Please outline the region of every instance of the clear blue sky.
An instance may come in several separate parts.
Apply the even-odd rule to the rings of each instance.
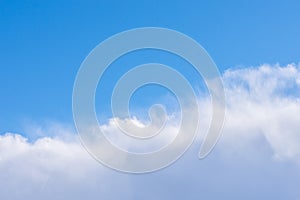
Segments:
[[[49,119],[72,122],[71,103],[72,87],[77,70],[85,57],[97,44],[113,34],[132,28],[148,26],[156,26],[174,29],[182,32],[192,37],[205,47],[222,71],[230,67],[258,65],[264,63],[278,63],[285,64],[299,61],[300,55],[300,14],[299,10],[300,2],[296,0],[286,1],[262,1],[258,0],[244,1],[150,1],[91,1],[21,1],[1,0],[0,5],[0,82],[1,86],[0,121],[0,132],[9,131],[19,131],[23,120],[29,119],[37,121]]]

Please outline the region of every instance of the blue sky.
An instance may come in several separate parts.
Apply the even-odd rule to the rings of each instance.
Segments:
[[[150,199],[160,197],[167,199],[181,199],[186,195],[191,198],[199,198],[198,192],[206,192],[204,197],[215,199],[222,197],[226,199],[298,199],[300,194],[297,187],[300,180],[300,153],[299,120],[300,56],[300,1],[295,0],[283,1],[276,0],[228,1],[160,1],[156,0],[124,1],[17,1],[1,0],[0,5],[0,137],[0,153],[0,170],[6,170],[10,181],[4,194],[3,199],[21,199],[22,191],[10,198],[10,191],[14,190],[13,185],[24,185],[29,181],[28,187],[23,192],[28,198],[35,199],[58,197],[64,197],[82,199],[88,192],[90,200],[104,197],[104,199],[115,198],[141,199],[144,194]],[[162,27],[177,30],[193,38],[205,48],[218,66],[224,80],[229,103],[228,125],[223,132],[227,134],[217,147],[214,154],[203,161],[197,160],[198,146],[194,147],[177,163],[166,170],[143,176],[121,174],[100,166],[86,155],[77,143],[69,140],[70,135],[75,135],[72,114],[72,96],[73,84],[78,70],[83,60],[95,46],[112,35],[129,29],[149,26]],[[105,94],[107,98],[114,82],[131,66],[154,61],[167,63],[177,69],[188,64],[171,55],[148,50],[118,60],[107,73]],[[135,93],[132,107],[138,116],[157,100],[155,96],[160,96],[159,100],[172,102],[166,105],[171,110],[179,106],[160,87],[146,88],[146,93]],[[49,160],[49,168],[38,159],[31,162],[23,162],[25,175],[15,176],[19,161],[14,160],[1,163],[4,154],[28,156],[37,155],[44,144],[53,144],[53,148],[42,151]],[[194,89],[202,88],[204,82],[198,79],[193,70],[181,70],[193,85]],[[108,117],[109,101],[105,98],[96,105],[100,117]],[[17,133],[30,139],[42,137],[39,143],[32,145],[17,137],[6,136],[7,133]],[[45,183],[45,195],[29,193],[39,188],[39,183]],[[75,163],[88,163],[74,169],[74,175],[69,167]],[[63,139],[53,139],[45,140],[44,136],[63,136]],[[60,158],[66,159],[66,164],[56,164]],[[72,150],[78,153],[79,159],[71,156]],[[35,175],[34,171],[45,172],[45,176]],[[63,173],[67,173],[66,181],[59,178]],[[4,188],[3,182],[0,175],[0,187]],[[64,152],[56,152],[55,145]],[[84,183],[88,183],[92,186],[88,189]],[[10,149],[16,149],[15,153],[10,153]],[[241,120],[234,123],[233,118]],[[269,128],[268,124],[277,125]],[[117,67],[123,65],[122,71]],[[157,196],[151,191],[157,191]],[[61,191],[65,186],[66,192]]]
[[[71,107],[71,96],[74,79],[81,63],[87,55],[97,44],[113,34],[132,28],[148,26],[156,26],[170,28],[183,32],[198,41],[211,55],[222,72],[230,67],[243,66],[254,66],[266,63],[280,63],[284,65],[293,62],[299,62],[300,40],[297,39],[300,34],[299,10],[299,1],[228,1],[191,1],[187,2],[167,1],[131,1],[124,3],[120,1],[61,1],[57,3],[50,1],[43,2],[29,1],[1,1],[0,19],[1,27],[0,38],[1,66],[0,70],[1,96],[6,97],[1,100],[0,133],[8,130],[19,131],[23,120],[27,119],[39,121],[45,119],[72,121]]]

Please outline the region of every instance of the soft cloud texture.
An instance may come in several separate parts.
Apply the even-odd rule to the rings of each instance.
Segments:
[[[111,192],[105,191],[110,188],[112,183],[105,181],[107,176],[113,179],[114,176],[109,172],[105,174],[107,169],[100,165],[93,159],[89,155],[83,148],[76,137],[70,135],[67,140],[60,138],[53,138],[43,137],[31,143],[25,138],[18,134],[7,133],[7,134],[0,136],[0,186],[0,196],[3,200],[26,199],[94,199],[98,196],[109,196]],[[124,182],[127,180],[121,178]],[[119,183],[113,183],[115,186]],[[73,137],[73,141],[69,138]],[[127,189],[127,186],[122,187]]]
[[[91,158],[81,145],[78,138],[72,130],[59,125],[51,124],[49,128],[41,128],[35,125],[31,130],[34,135],[41,136],[30,143],[25,136],[9,133],[0,136],[0,199],[6,200],[29,199],[125,199],[174,199],[178,198],[197,199],[201,197],[205,199],[242,199],[276,198],[281,199],[298,199],[300,194],[297,184],[300,180],[300,117],[300,66],[295,64],[291,64],[284,67],[265,65],[258,67],[228,70],[223,75],[227,104],[226,120],[221,139],[210,156],[204,160],[197,160],[197,155],[202,140],[209,124],[210,115],[209,98],[203,98],[199,99],[200,110],[202,117],[199,137],[188,152],[177,162],[168,168],[156,173],[136,176],[119,173],[104,167]],[[120,137],[115,137],[117,130],[116,126],[112,120],[102,126],[111,137],[110,139],[128,148],[132,145],[131,141],[124,140]],[[148,144],[147,149],[167,144],[172,134]],[[164,131],[171,132],[177,129],[176,123],[169,123]]]
[[[241,151],[241,144],[247,143],[252,148],[256,148],[255,138],[262,137],[272,149],[274,158],[279,159],[291,159],[297,162],[300,162],[300,120],[299,116],[300,110],[300,86],[299,82],[300,78],[300,69],[298,65],[290,64],[285,67],[265,65],[255,68],[247,68],[236,70],[229,70],[222,76],[225,84],[228,108],[227,115],[227,122],[224,129],[224,143],[230,144],[232,148],[236,148],[236,151]]]

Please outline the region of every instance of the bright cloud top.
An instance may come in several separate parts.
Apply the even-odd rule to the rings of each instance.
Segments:
[[[265,65],[255,68],[247,68],[236,70],[229,70],[223,75],[225,86],[228,106],[227,121],[224,131],[224,140],[231,138],[231,142],[236,144],[232,146],[238,150],[242,147],[237,142],[246,143],[251,142],[251,139],[262,136],[273,149],[275,157],[281,159],[294,159],[300,162],[300,121],[299,117],[300,109],[300,70],[299,65],[291,64],[285,67]]]

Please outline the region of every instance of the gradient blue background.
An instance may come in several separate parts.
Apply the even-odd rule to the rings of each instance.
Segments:
[[[222,72],[230,67],[258,65],[264,63],[276,63],[285,64],[298,61],[300,56],[300,11],[300,2],[295,0],[285,1],[262,1],[258,0],[246,1],[160,1],[156,0],[126,1],[21,1],[1,0],[0,5],[0,92],[1,96],[0,111],[0,133],[7,130],[20,131],[23,120],[43,120],[52,119],[69,122],[72,120],[71,103],[72,87],[76,73],[82,61],[97,44],[112,35],[128,29],[147,26],[156,26],[174,29],[182,32],[194,38],[207,50]]]

